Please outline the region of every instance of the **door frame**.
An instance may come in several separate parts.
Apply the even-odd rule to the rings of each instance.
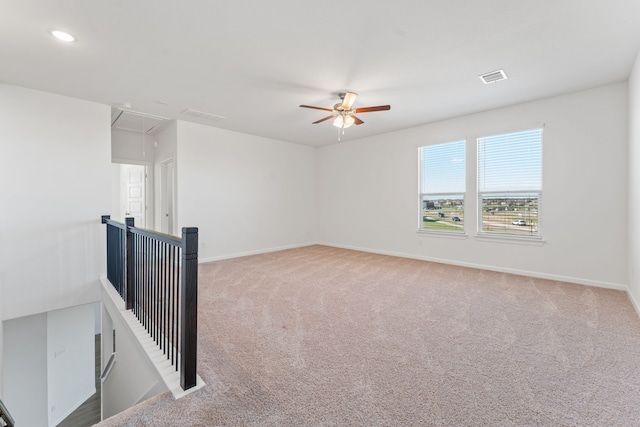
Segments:
[[[176,189],[176,163],[174,158],[170,157],[160,162],[160,169],[159,173],[160,177],[160,191],[159,195],[160,199],[159,203],[160,215],[160,223],[158,229],[160,232],[173,235],[176,235],[177,224]],[[167,215],[168,205],[170,201],[171,215],[171,224],[165,221]],[[171,163],[172,167],[172,176],[168,177],[168,167]],[[166,185],[170,180],[171,186]]]
[[[155,205],[154,200],[154,166],[153,162],[119,158],[112,158],[111,163],[129,165],[145,166],[145,202],[146,208],[145,213],[146,229],[154,229],[155,220],[154,209]]]

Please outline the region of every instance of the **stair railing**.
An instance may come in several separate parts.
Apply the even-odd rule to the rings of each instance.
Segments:
[[[126,310],[131,310],[159,347],[180,373],[180,385],[184,391],[196,385],[197,322],[198,244],[198,229],[194,227],[183,228],[181,238],[135,227],[133,218],[126,218],[124,224],[111,220],[109,215],[104,215],[101,220],[107,227],[107,277],[124,301]]]

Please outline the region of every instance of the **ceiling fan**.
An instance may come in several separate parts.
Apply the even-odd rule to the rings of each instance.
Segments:
[[[341,101],[333,106],[333,109],[306,105],[300,105],[300,107],[314,109],[331,112],[332,114],[314,122],[311,124],[317,124],[325,121],[334,118],[333,125],[342,129],[349,127],[354,124],[359,125],[365,123],[355,115],[360,113],[390,110],[390,105],[376,106],[372,107],[352,108],[357,95],[356,93],[350,92],[341,92],[339,95]]]

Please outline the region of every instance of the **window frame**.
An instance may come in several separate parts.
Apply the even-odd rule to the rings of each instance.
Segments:
[[[418,233],[432,234],[436,235],[458,237],[466,237],[466,227],[464,221],[464,213],[467,200],[467,150],[468,142],[466,138],[459,138],[452,140],[433,144],[425,145],[418,147],[418,229]],[[426,192],[424,186],[424,150],[438,146],[444,146],[450,144],[462,144],[464,152],[463,160],[464,164],[462,182],[464,188],[462,192],[455,191],[437,192]],[[459,231],[454,227],[444,229],[428,228],[424,228],[424,197],[451,198],[462,200],[462,226]]]
[[[544,125],[536,125],[512,130],[488,134],[476,137],[476,176],[477,222],[476,229],[477,237],[484,238],[506,240],[535,241],[542,241],[543,237],[542,231],[541,210],[543,195],[543,156],[544,134]],[[540,176],[539,185],[536,189],[527,188],[515,189],[503,189],[487,191],[481,189],[481,162],[483,158],[481,151],[483,147],[481,140],[485,138],[500,137],[515,134],[523,133],[530,131],[539,131],[539,170],[538,172]],[[511,232],[490,232],[483,230],[485,207],[483,201],[488,198],[492,197],[498,199],[526,199],[529,196],[535,196],[536,200],[535,231],[532,223],[529,227],[529,233],[517,231]],[[507,221],[511,221],[510,217]]]

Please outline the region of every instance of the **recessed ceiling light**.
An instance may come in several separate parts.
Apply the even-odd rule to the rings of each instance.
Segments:
[[[74,36],[67,32],[55,29],[49,29],[49,33],[56,38],[62,41],[69,42],[73,42],[77,40]]]

